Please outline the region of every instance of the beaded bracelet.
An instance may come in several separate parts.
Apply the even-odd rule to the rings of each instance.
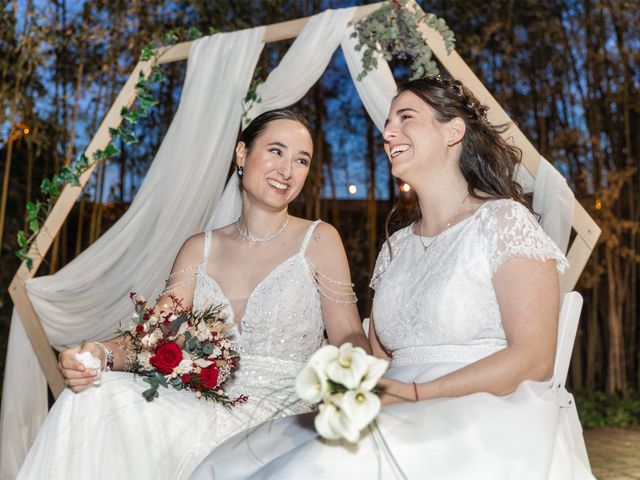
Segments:
[[[103,350],[104,354],[104,360],[103,364],[102,371],[111,371],[114,365],[114,358],[113,351],[109,350],[105,345],[100,342],[93,342],[97,345]]]

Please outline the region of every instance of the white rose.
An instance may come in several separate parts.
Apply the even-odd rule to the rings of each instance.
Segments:
[[[326,373],[330,380],[343,385],[348,389],[353,389],[359,386],[362,379],[368,368],[368,355],[361,347],[353,347],[351,343],[347,342],[339,348],[337,357],[329,361],[326,366]]]

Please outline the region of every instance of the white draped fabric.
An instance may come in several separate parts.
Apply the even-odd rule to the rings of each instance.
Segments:
[[[350,36],[354,31],[353,27],[348,25],[354,14],[355,7],[337,10],[329,10],[310,18],[302,31],[288,50],[279,64],[256,90],[262,102],[253,104],[246,114],[249,119],[269,110],[286,107],[300,100],[304,95],[321,77],[338,45],[342,48],[350,74],[354,82],[363,105],[379,130],[383,130],[390,104],[396,90],[396,84],[387,62],[382,58],[378,58],[378,67],[372,71],[361,81],[357,80],[361,67],[361,55],[355,50],[356,40]],[[241,207],[237,176],[233,175],[227,185],[212,220],[208,225],[209,229],[226,225],[238,218]]]
[[[113,337],[120,322],[130,316],[132,308],[127,294],[134,289],[152,299],[161,291],[175,255],[185,238],[204,229],[222,192],[241,119],[242,104],[263,45],[264,27],[219,35],[195,41],[191,49],[181,101],[173,121],[135,199],[125,215],[94,244],[73,261],[54,275],[36,278],[28,283],[29,294],[52,345],[59,349],[76,344],[86,339],[105,339]],[[14,478],[46,414],[47,408],[46,384],[17,315],[14,310],[7,358],[2,411],[1,478]]]
[[[564,177],[542,156],[535,179],[521,164],[516,173],[516,177],[526,193],[533,193],[533,209],[541,218],[541,224],[546,233],[550,236],[563,253],[567,253],[573,217],[575,198]]]
[[[193,233],[233,222],[237,217],[241,207],[236,175],[232,176],[223,194],[222,189],[233,153],[237,130],[241,120],[242,104],[261,50],[264,27],[231,33],[219,34],[196,41],[192,47],[180,105],[164,140],[135,199],[126,214],[93,245],[55,275],[39,277],[27,283],[29,294],[52,345],[59,349],[90,339],[106,339],[113,336],[120,322],[132,312],[127,293],[133,289],[152,299],[162,288],[173,259],[183,240]],[[377,68],[360,81],[355,80],[360,71],[360,53],[355,51],[350,24],[355,8],[326,11],[311,18],[279,65],[257,90],[262,102],[253,105],[247,115],[252,118],[265,111],[290,105],[298,101],[321,76],[337,46],[341,46],[361,100],[377,127],[382,130],[395,89],[395,82],[386,61],[379,57]],[[46,414],[47,404],[46,383],[19,319],[14,310],[7,357],[2,405],[0,459],[0,478],[7,479],[14,477]],[[570,229],[571,216],[562,215],[563,227]],[[553,210],[555,204],[551,201],[539,203],[541,207]],[[536,185],[536,193],[545,187]]]
[[[541,215],[541,224],[546,233],[550,236],[562,251],[566,253],[568,247],[574,210],[575,198],[565,179],[559,171],[555,169],[551,163],[541,157],[535,181],[535,186],[533,200],[533,210]]]
[[[355,11],[355,7],[345,9],[329,10],[310,18],[303,29],[280,62],[269,74],[266,81],[257,87],[257,94],[262,100],[258,103],[254,103],[248,113],[249,118],[254,118],[261,113],[278,108],[282,108],[290,105],[301,99],[304,95],[317,81],[325,70],[333,54],[340,42]]]

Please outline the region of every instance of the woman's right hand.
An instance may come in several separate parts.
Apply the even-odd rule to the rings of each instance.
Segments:
[[[99,346],[92,342],[86,342],[81,346],[74,347],[61,352],[58,356],[58,369],[63,376],[67,387],[76,393],[80,392],[91,386],[93,382],[99,379],[101,374],[100,369],[91,369],[87,368],[79,361],[75,359],[75,354],[89,351],[92,355],[101,360],[102,365],[104,362],[104,352]]]

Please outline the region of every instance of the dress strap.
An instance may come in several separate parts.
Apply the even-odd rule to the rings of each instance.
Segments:
[[[316,226],[322,221],[320,220],[315,220],[309,227],[306,234],[301,246],[300,253],[304,254],[306,251],[309,242],[311,238]]]
[[[212,234],[211,230],[208,230],[203,233],[205,233],[204,248],[203,262],[206,266],[208,263],[208,258],[210,250],[211,242],[211,238]]]

